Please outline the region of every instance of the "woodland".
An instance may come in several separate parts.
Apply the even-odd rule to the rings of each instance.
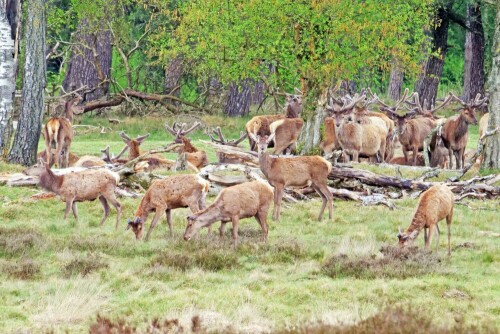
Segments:
[[[500,0],[0,0],[0,299],[0,332],[67,333],[498,333],[500,329],[500,218]]]

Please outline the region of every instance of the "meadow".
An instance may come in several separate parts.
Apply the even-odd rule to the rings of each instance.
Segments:
[[[64,204],[57,199],[33,200],[31,196],[41,191],[35,187],[12,188],[0,185],[0,298],[0,333],[34,332],[77,333],[99,328],[135,328],[141,332],[177,332],[181,326],[185,331],[264,333],[270,332],[283,333],[378,332],[498,332],[500,321],[500,284],[499,201],[466,200],[468,206],[455,205],[452,229],[452,256],[446,256],[445,227],[441,222],[442,237],[438,252],[424,253],[422,236],[405,252],[396,251],[398,226],[408,227],[417,203],[416,199],[406,198],[395,201],[396,211],[382,206],[364,207],[354,202],[334,200],[334,221],[315,221],[321,201],[314,199],[296,204],[283,203],[281,222],[270,222],[268,243],[260,242],[260,229],[254,218],[240,222],[240,246],[233,250],[229,229],[224,240],[203,230],[188,243],[182,239],[189,209],[173,210],[174,236],[169,238],[165,221],[157,225],[149,242],[136,241],[132,231],[125,231],[126,219],[132,217],[140,199],[120,198],[124,214],[119,230],[114,229],[115,210],[102,228],[98,226],[102,208],[98,201],[78,204],[80,216],[78,224],[73,217],[63,221]],[[109,125],[106,118],[85,116],[80,124],[110,126],[113,131],[102,135],[97,132],[77,135],[72,146],[73,153],[101,155],[99,150],[108,145],[115,154],[124,146],[117,131],[125,130],[129,136],[151,133],[142,150],[161,147],[173,139],[162,127],[167,118],[154,115],[139,119],[123,118],[121,124]],[[202,119],[207,128],[221,125],[226,137],[237,138],[247,119],[231,119],[205,115]],[[194,145],[208,151],[210,161],[215,161],[214,150],[200,141],[210,139],[200,130],[192,135]],[[468,147],[474,150],[477,140],[477,127],[472,127]],[[0,173],[18,171],[23,169],[0,162]],[[379,173],[394,173],[392,169],[364,166]],[[192,122],[192,118],[185,116],[183,120]]]

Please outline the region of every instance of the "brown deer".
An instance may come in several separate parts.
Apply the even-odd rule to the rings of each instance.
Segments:
[[[123,160],[117,159],[113,162],[125,163],[139,157],[141,155],[140,146],[149,136],[149,134],[138,136],[134,139],[132,139],[122,131],[119,135],[125,143],[129,149],[128,160]],[[141,159],[144,164],[143,170],[148,171],[159,168],[171,169],[175,164],[175,162],[164,158],[164,157],[158,154],[151,154],[144,158],[143,160]]]
[[[65,168],[69,167],[69,160],[70,148],[73,137],[73,131],[72,127],[73,119],[73,107],[82,100],[81,96],[78,96],[71,99],[65,103],[65,117],[53,117],[49,119],[44,127],[43,126],[42,132],[45,142],[45,152],[46,163],[50,165],[50,160],[52,156],[50,148],[55,147],[55,165],[60,168]]]
[[[238,228],[240,219],[255,217],[262,229],[262,238],[266,242],[268,233],[267,215],[273,195],[273,190],[269,185],[261,181],[252,181],[225,188],[219,194],[213,203],[205,209],[191,215],[187,218],[188,222],[184,235],[186,241],[190,240],[198,231],[201,227],[208,227],[216,221],[221,221],[220,233],[220,237],[224,237],[225,225],[227,222],[231,221],[233,227],[232,234],[234,246],[237,246],[238,238]]]
[[[339,143],[337,137],[335,130],[335,119],[332,117],[326,117],[324,121],[324,136],[322,141],[320,144],[320,148],[324,156],[331,153],[341,148]]]
[[[187,174],[185,175],[174,175],[165,179],[155,180],[148,189],[135,212],[134,219],[128,221],[127,229],[132,228],[137,240],[142,239],[143,227],[147,220],[149,214],[154,211],[155,214],[145,239],[148,242],[152,231],[163,214],[165,213],[171,237],[173,234],[173,227],[171,215],[171,210],[178,208],[182,208],[189,207],[194,214],[205,207],[205,200],[209,187],[209,182],[194,174]]]
[[[287,118],[298,118],[302,110],[302,99],[301,95],[285,94],[285,108],[284,106],[285,114],[283,115],[262,115],[253,117],[250,121],[247,122],[245,129],[249,139],[250,149],[255,152],[257,149],[256,143],[250,135],[250,134],[254,134],[262,136],[267,136],[271,135],[271,131],[270,126],[273,122]],[[273,143],[270,143],[269,147],[273,147]]]
[[[77,162],[80,158],[79,156],[70,152],[68,157],[69,161],[69,167],[74,167]],[[53,148],[51,148],[51,155],[50,162],[49,166],[52,167],[54,164],[56,159],[55,158],[56,150]],[[37,158],[38,160],[42,159],[45,161],[47,161],[46,155],[47,153],[45,149],[44,151],[42,151],[37,154]],[[65,153],[63,150],[60,154],[65,157]]]
[[[229,140],[225,138],[220,127],[216,127],[215,129],[212,129],[212,133],[209,133],[209,138],[210,136],[212,142],[221,145],[226,146],[237,147],[247,136],[246,132],[242,131],[240,133],[240,138],[236,139]],[[220,149],[216,150],[216,155],[219,163],[234,164],[244,164],[248,162],[241,157],[230,153],[224,152]]]
[[[468,138],[468,128],[469,124],[477,124],[478,122],[475,114],[475,110],[484,106],[487,102],[487,98],[485,97],[481,100],[481,94],[477,94],[475,98],[467,103],[454,95],[450,94],[455,101],[459,102],[462,106],[460,114],[447,119],[443,126],[441,136],[444,146],[448,149],[450,170],[453,168],[453,163],[452,159],[454,154],[456,161],[456,169],[461,169],[464,167],[465,159],[465,154],[464,154]]]
[[[266,151],[269,143],[273,140],[273,135],[261,137],[257,135],[251,134],[258,145],[258,155],[260,168],[270,184],[274,187],[274,205],[273,220],[279,220],[281,203],[285,187],[290,186],[304,186],[311,184],[312,188],[319,194],[323,202],[318,219],[321,222],[326,205],[328,205],[329,215],[329,219],[333,219],[333,197],[327,186],[327,179],[328,175],[332,170],[332,164],[320,156],[273,157]]]
[[[450,239],[451,235],[450,228],[452,222],[454,202],[454,196],[451,190],[445,185],[436,185],[423,192],[420,198],[418,206],[410,225],[404,233],[400,228],[398,233],[399,245],[402,247],[408,243],[416,239],[421,229],[424,229],[425,250],[430,250],[430,246],[433,234],[437,231],[436,247],[439,247],[439,233],[438,222],[446,218],[448,234],[448,255],[451,255],[451,250]]]
[[[302,129],[304,122],[301,118],[286,118],[281,120],[276,121],[270,124],[270,131],[274,138],[274,145],[273,154],[279,155],[284,153],[291,153],[295,151],[295,144]]]
[[[186,160],[193,166],[197,169],[204,167],[209,164],[208,157],[206,152],[198,149],[192,145],[190,140],[185,136],[197,128],[202,124],[196,121],[189,129],[185,130],[186,125],[185,123],[181,124],[174,122],[171,128],[166,122],[164,127],[175,137],[173,142],[176,143],[182,144],[184,145],[177,150],[177,154],[186,154]]]
[[[116,198],[115,191],[120,179],[118,174],[106,169],[96,169],[79,172],[74,172],[63,175],[55,175],[44,161],[41,159],[39,164],[29,168],[23,172],[26,174],[39,177],[39,186],[58,195],[66,204],[64,219],[66,219],[71,209],[75,218],[78,222],[78,215],[76,203],[84,201],[94,201],[98,197],[104,209],[104,215],[100,223],[101,227],[109,215],[109,209],[108,200],[116,208],[117,212],[116,229],[118,226],[122,210],[120,204]]]

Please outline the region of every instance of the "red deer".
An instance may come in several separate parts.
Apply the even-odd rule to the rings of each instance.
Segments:
[[[115,191],[120,179],[119,175],[106,169],[100,169],[88,170],[80,172],[74,172],[63,175],[55,175],[51,170],[48,164],[41,160],[39,165],[31,167],[24,171],[25,174],[33,176],[39,176],[39,186],[58,195],[66,204],[64,219],[66,219],[71,209],[75,218],[78,222],[78,215],[76,203],[84,201],[94,201],[98,197],[104,209],[104,215],[100,223],[101,227],[109,215],[109,209],[108,200],[117,210],[116,228],[118,228],[122,209],[120,203],[116,200]]]
[[[454,168],[452,159],[454,154],[456,161],[456,169],[460,169],[464,168],[465,156],[464,152],[467,144],[468,136],[468,128],[469,124],[478,124],[475,113],[476,109],[484,106],[487,102],[487,97],[481,99],[481,95],[479,94],[472,100],[468,103],[464,102],[459,98],[452,94],[451,94],[454,100],[458,102],[462,105],[462,109],[459,115],[447,119],[443,126],[441,135],[444,146],[448,149],[449,155],[449,161],[450,169]]]
[[[333,219],[333,197],[327,186],[327,179],[328,175],[332,170],[332,164],[320,156],[273,157],[266,151],[269,142],[273,140],[273,135],[261,137],[250,133],[258,145],[259,166],[261,170],[275,191],[274,196],[274,205],[273,220],[279,220],[281,203],[285,187],[290,186],[304,186],[311,184],[312,188],[319,194],[323,202],[318,219],[321,222],[326,205],[328,205],[329,215],[329,219]]]
[[[439,247],[439,233],[438,222],[446,218],[448,234],[448,255],[451,255],[451,250],[450,239],[451,235],[450,228],[452,222],[454,202],[454,196],[451,190],[445,185],[436,185],[423,192],[420,198],[418,206],[411,223],[404,233],[399,229],[398,237],[400,246],[403,247],[408,243],[416,239],[421,229],[424,229],[425,250],[430,250],[431,240],[434,232],[437,231],[436,247]]]
[[[212,134],[209,133],[212,142],[216,143],[220,145],[236,147],[244,140],[247,136],[246,132],[240,131],[240,138],[231,140],[227,140],[223,134],[221,129],[222,128],[218,127],[212,130]],[[244,164],[248,162],[241,157],[230,153],[224,152],[220,149],[216,150],[216,155],[219,163],[234,164]]]
[[[187,174],[183,175],[174,175],[165,179],[155,180],[151,185],[145,194],[135,213],[133,221],[129,219],[127,229],[132,228],[137,240],[142,239],[143,227],[147,220],[149,214],[154,211],[155,214],[147,234],[145,240],[149,240],[152,231],[163,214],[165,213],[171,237],[173,234],[173,227],[171,215],[171,210],[178,208],[182,208],[189,207],[194,214],[205,207],[205,200],[209,187],[209,182],[194,174]]]
[[[56,150],[55,153],[55,165],[60,168],[65,168],[69,167],[69,160],[70,148],[73,137],[73,131],[72,127],[73,117],[73,106],[81,101],[81,96],[74,97],[76,98],[71,99],[65,103],[65,117],[53,117],[48,120],[46,125],[43,127],[42,131],[45,141],[45,152],[46,163],[50,165],[50,160],[52,156],[51,149],[54,146]]]
[[[301,95],[285,94],[285,115],[266,115],[256,116],[246,123],[245,129],[249,139],[250,149],[255,152],[257,149],[256,143],[250,135],[250,134],[254,134],[262,136],[267,136],[271,135],[270,125],[274,122],[280,120],[287,118],[298,118],[302,110],[302,99]]]
[[[208,157],[206,152],[198,149],[192,145],[190,140],[186,136],[186,135],[198,128],[201,124],[199,122],[195,122],[189,129],[185,130],[186,125],[185,123],[181,124],[174,122],[172,128],[165,122],[165,128],[175,137],[173,142],[176,143],[183,144],[183,146],[176,152],[180,154],[186,153],[186,160],[193,166],[197,169],[199,169],[208,165]]]
[[[252,181],[225,188],[219,194],[213,203],[205,209],[191,215],[187,218],[188,222],[184,235],[186,241],[190,240],[198,231],[201,227],[208,227],[216,221],[221,221],[220,236],[224,237],[225,224],[231,220],[233,226],[232,235],[235,247],[238,241],[238,228],[240,219],[255,217],[262,229],[262,237],[264,241],[267,240],[268,231],[267,216],[269,208],[273,195],[273,191],[271,187],[262,181]]]
[[[295,151],[295,144],[302,129],[304,122],[301,118],[288,118],[280,120],[271,123],[270,127],[270,131],[274,138],[274,147],[273,154],[279,155],[287,151],[287,153],[291,153]]]
[[[113,162],[120,162],[125,163],[139,157],[141,155],[140,146],[149,136],[149,134],[138,136],[134,139],[132,139],[123,132],[120,132],[120,136],[125,143],[128,147],[129,151],[128,160],[122,160],[118,159]],[[166,159],[160,155],[156,154],[151,154],[144,158],[143,161],[145,164],[144,170],[149,171],[157,168],[161,168],[170,169],[174,166],[175,162],[170,160]]]
[[[69,162],[69,167],[74,167],[77,162],[80,158],[79,156],[70,152],[68,156]],[[51,168],[54,164],[56,159],[55,158],[55,152],[56,150],[51,148],[51,155],[49,167],[50,166]],[[48,153],[44,150],[45,151],[42,151],[37,154],[37,158],[38,160],[42,159],[47,162],[46,154]],[[62,156],[66,156],[64,151],[60,153]]]
[[[335,119],[332,117],[326,117],[324,123],[325,124],[324,129],[324,138],[320,144],[320,148],[324,155],[330,154],[332,152],[341,148],[335,131]]]

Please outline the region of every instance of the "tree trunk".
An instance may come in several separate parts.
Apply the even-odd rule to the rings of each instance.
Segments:
[[[182,60],[179,56],[170,60],[167,66],[165,73],[165,89],[164,94],[171,95],[179,97],[180,95],[180,89],[182,70]],[[166,100],[166,102],[173,104],[177,106],[179,103],[178,101]]]
[[[465,48],[464,81],[464,100],[468,101],[474,98],[478,93],[484,95],[484,56],[484,44],[485,42],[484,33],[481,16],[481,11],[480,2],[467,5],[467,25],[470,29],[466,31]]]
[[[401,96],[402,89],[404,77],[404,73],[400,65],[397,60],[394,60],[392,66],[389,85],[388,88],[387,94],[390,99],[395,100],[399,100]]]
[[[265,97],[265,84],[262,80],[258,80],[254,85],[252,93],[252,104],[256,105],[260,105],[264,99]]]
[[[299,138],[299,142],[302,146],[301,153],[304,154],[309,154],[313,152],[314,148],[318,147],[321,140],[321,133],[320,129],[326,115],[325,110],[325,106],[327,101],[327,97],[328,89],[326,89],[321,92],[320,96],[306,96],[306,104],[304,109],[308,110],[307,104],[315,104],[313,113],[308,117],[304,125]]]
[[[420,100],[424,107],[430,109],[435,103],[439,83],[442,73],[444,61],[448,47],[447,43],[448,35],[448,30],[450,21],[448,13],[451,9],[452,1],[439,7],[437,11],[434,26],[431,32],[432,36],[432,44],[431,53],[424,66],[424,70],[415,86],[415,91],[419,94]]]
[[[500,3],[496,5],[496,8],[495,30],[493,39],[492,56],[492,66],[488,84],[489,95],[489,103],[488,107],[489,111],[489,116],[488,131],[500,126]],[[484,157],[481,169],[500,169],[500,134],[498,133],[487,138],[484,153]]]
[[[100,28],[94,32],[90,32],[87,20],[83,20],[79,25],[74,42],[72,53],[67,66],[66,75],[63,84],[65,91],[72,91],[84,86],[88,89],[99,87],[90,93],[84,96],[84,101],[90,101],[98,99],[102,97],[108,92],[109,82],[105,81],[110,78],[112,55],[111,31]]]
[[[229,92],[224,110],[224,114],[231,117],[239,117],[243,116],[248,115],[251,101],[251,86],[248,81],[243,81],[239,85],[233,82],[229,88]]]
[[[36,163],[37,148],[41,130],[42,119],[44,104],[44,90],[46,83],[45,61],[46,49],[46,38],[45,33],[46,27],[45,4],[45,0],[32,0],[27,7],[24,31],[25,59],[24,70],[25,75],[22,92],[21,110],[13,145],[8,157],[8,161],[28,166]]]
[[[16,54],[15,46],[16,46],[15,40],[17,36],[16,32],[18,28],[17,24],[13,25],[8,19],[9,13],[12,11],[13,1],[0,0],[0,9],[0,157],[7,157],[12,131],[13,98],[16,84],[15,81],[17,65],[13,55]],[[18,8],[19,2],[14,7]],[[16,31],[12,31],[14,28]]]

